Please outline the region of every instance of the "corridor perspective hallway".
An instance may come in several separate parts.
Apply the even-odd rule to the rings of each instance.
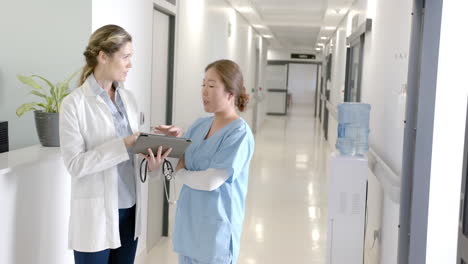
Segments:
[[[330,147],[324,139],[319,121],[313,117],[314,112],[313,105],[296,105],[292,104],[287,116],[267,116],[265,122],[255,136],[256,144],[255,154],[252,160],[249,178],[249,185],[246,204],[246,214],[243,228],[239,264],[282,264],[286,263],[297,264],[324,264],[326,254],[327,212],[328,158],[330,154]],[[135,263],[156,263],[173,264],[177,263],[177,256],[172,250],[171,239],[163,239],[146,257],[140,256]]]

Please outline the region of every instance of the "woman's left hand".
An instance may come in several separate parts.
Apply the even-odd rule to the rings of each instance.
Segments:
[[[155,170],[159,168],[164,161],[165,158],[169,155],[172,150],[172,148],[167,149],[164,153],[163,155],[162,153],[162,146],[158,147],[157,155],[155,156],[150,147],[148,150],[149,155],[144,155],[146,154],[140,153],[139,155],[144,158],[148,161],[148,168],[150,172]]]
[[[182,129],[176,126],[172,125],[159,125],[155,127],[154,128],[154,133],[161,133],[169,136],[180,137],[182,136]]]

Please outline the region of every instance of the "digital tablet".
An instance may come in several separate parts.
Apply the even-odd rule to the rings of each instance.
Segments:
[[[176,158],[180,158],[183,154],[188,146],[191,144],[191,140],[186,138],[181,138],[170,136],[163,135],[159,134],[155,134],[141,133],[135,143],[131,150],[134,153],[142,153],[148,155],[147,149],[151,148],[154,154],[157,155],[157,150],[159,146],[163,146],[162,154],[169,148],[173,148],[168,157]]]

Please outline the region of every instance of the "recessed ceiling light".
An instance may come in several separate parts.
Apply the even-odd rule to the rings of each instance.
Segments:
[[[326,37],[321,37],[320,39],[325,40],[329,39]]]
[[[318,48],[315,48],[315,50],[320,51],[322,49]]]
[[[273,36],[271,35],[263,35],[264,38],[273,38]]]
[[[253,24],[252,26],[256,28],[265,28],[265,26],[258,24]]]
[[[325,30],[333,30],[336,28],[332,26],[327,26],[322,28]]]
[[[324,47],[324,44],[322,43],[317,43],[317,46]]]
[[[240,7],[236,8],[237,11],[243,13],[253,13],[254,11],[251,7],[245,6],[244,7]]]

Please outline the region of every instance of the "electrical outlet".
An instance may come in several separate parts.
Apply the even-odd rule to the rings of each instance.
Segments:
[[[380,240],[380,230],[378,229],[376,230],[374,230],[373,234],[373,238],[372,247],[371,245],[370,249],[373,249],[375,245],[377,240],[381,241]]]
[[[376,240],[380,240],[380,230],[374,230],[373,237],[374,243]]]
[[[140,122],[139,120],[140,126],[144,125],[145,121],[145,116],[143,112],[140,112]]]

